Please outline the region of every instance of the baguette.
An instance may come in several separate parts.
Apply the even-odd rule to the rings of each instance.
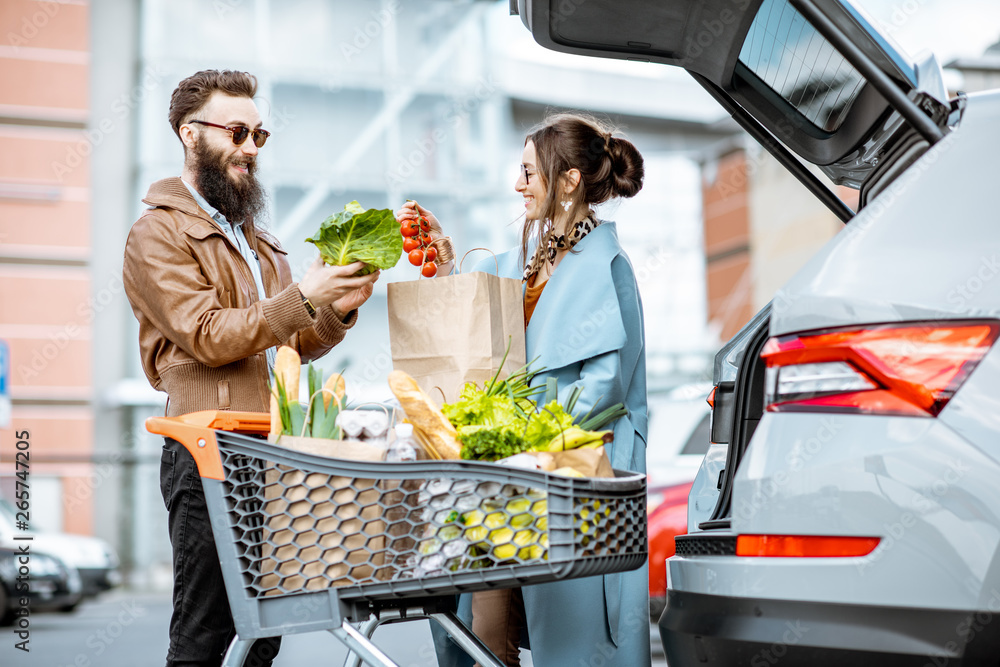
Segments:
[[[271,390],[270,405],[271,423],[270,436],[276,437],[282,433],[282,424],[278,402],[277,382],[280,380],[284,387],[289,404],[298,400],[301,359],[298,353],[292,348],[288,346],[280,346],[275,357],[274,373],[275,383]]]
[[[338,404],[342,404],[346,394],[346,383],[343,377],[337,373],[332,373],[323,386],[323,395],[324,407],[328,409],[333,399],[337,399]]]
[[[393,393],[399,401],[409,420],[415,428],[423,434],[433,447],[434,451],[444,459],[459,459],[461,448],[456,430],[428,395],[421,389],[410,375],[401,370],[393,370],[388,377],[388,384]]]

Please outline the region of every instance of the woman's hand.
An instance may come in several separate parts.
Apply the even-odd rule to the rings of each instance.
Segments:
[[[443,229],[439,221],[431,211],[421,206],[412,200],[408,200],[395,214],[396,220],[402,225],[410,220],[415,221],[422,216],[427,220],[430,228],[428,233],[438,252],[437,265],[437,276],[449,275],[454,267],[454,252],[450,238],[445,236]],[[445,246],[451,251],[452,256],[442,256],[442,251]],[[445,239],[439,243],[439,239]]]

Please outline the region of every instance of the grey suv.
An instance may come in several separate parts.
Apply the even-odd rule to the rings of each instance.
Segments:
[[[996,201],[1000,139],[1000,92],[949,96],[933,56],[915,63],[895,50],[853,5],[838,0],[512,0],[512,7],[542,46],[560,51],[602,57],[638,59],[683,67],[756,139],[846,225],[716,357],[712,441],[689,497],[689,534],[676,539],[676,556],[668,561],[668,598],[658,625],[670,667],[690,665],[950,665],[1000,665],[1000,348],[1000,227]],[[837,184],[859,189],[859,211],[850,210],[810,168],[813,164]]]

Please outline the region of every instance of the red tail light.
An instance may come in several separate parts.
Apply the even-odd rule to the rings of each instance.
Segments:
[[[940,412],[997,339],[1000,322],[980,322],[890,325],[809,335],[790,335],[769,339],[761,353],[767,367],[765,402],[768,411],[826,411],[935,416]]]
[[[772,535],[741,535],[737,537],[736,556],[771,557],[856,557],[868,555],[877,547],[880,541],[880,537],[830,536],[794,536]]]
[[[711,391],[709,395],[706,400],[711,409],[714,410],[715,404],[715,396],[717,388],[716,386],[713,386]]]

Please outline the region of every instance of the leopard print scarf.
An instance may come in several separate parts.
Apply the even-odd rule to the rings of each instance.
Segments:
[[[551,230],[544,241],[535,251],[523,272],[523,280],[528,281],[532,275],[538,272],[543,262],[547,261],[550,265],[554,265],[558,251],[564,249],[572,249],[590,232],[601,223],[592,214],[587,217],[574,224],[567,234],[557,235]]]

